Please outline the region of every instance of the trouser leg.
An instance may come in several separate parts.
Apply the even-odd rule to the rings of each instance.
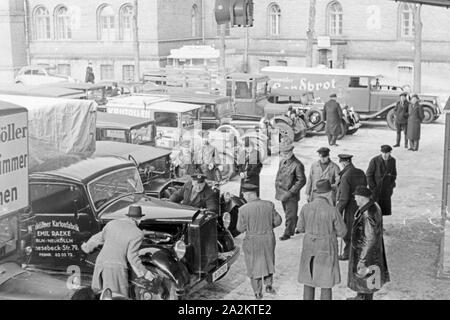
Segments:
[[[364,300],[373,300],[373,293],[371,294],[363,294]]]
[[[415,150],[418,151],[419,149],[419,140],[416,140],[415,143]]]
[[[328,142],[331,147],[332,144],[332,138],[333,136],[329,134],[328,135]]]
[[[397,133],[396,141],[396,145],[398,145],[399,146],[401,142],[401,137],[402,129],[401,125],[397,125],[396,131]]]
[[[332,300],[332,289],[330,288],[322,288],[321,291],[321,300]]]
[[[314,300],[315,298],[315,289],[316,288],[305,285],[304,284],[304,288],[303,299],[306,300]]]
[[[257,279],[251,278],[251,285],[253,290],[255,294],[262,294],[262,280],[261,278]]]
[[[335,145],[337,140],[337,136],[335,135],[333,135],[331,141],[331,145]]]
[[[285,214],[286,220],[285,224],[286,228],[284,234],[288,236],[294,236],[298,218],[298,201],[294,200],[289,200],[287,201],[282,203]]]
[[[345,244],[343,255],[346,256],[348,256],[350,252],[351,240],[351,236],[353,224],[354,216],[353,218],[353,213],[349,212],[346,209],[344,216],[344,220],[346,224],[347,230],[346,234],[343,239]]]
[[[405,148],[408,148],[408,144],[407,133],[407,124],[405,124],[404,127],[404,134]]]

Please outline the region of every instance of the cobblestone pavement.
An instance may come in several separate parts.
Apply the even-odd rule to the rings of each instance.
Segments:
[[[443,163],[444,129],[444,120],[442,116],[435,124],[423,125],[423,135],[420,152],[411,152],[403,148],[394,150],[393,155],[397,160],[399,176],[393,199],[393,217],[385,217],[385,240],[389,270],[391,275],[391,282],[375,295],[375,299],[450,299],[450,281],[436,278],[440,244],[443,230],[440,217]],[[383,144],[395,144],[395,132],[388,129],[385,122],[366,122],[357,133],[339,142],[340,146],[332,149],[332,159],[337,161],[337,155],[341,153],[355,154],[354,162],[357,167],[366,170],[370,159],[379,153],[379,147]],[[302,298],[302,287],[297,281],[297,277],[303,236],[299,235],[285,242],[277,241],[275,287],[278,293],[273,296],[265,295],[264,299],[298,300]],[[216,284],[207,286],[197,292],[190,295],[189,299],[216,299],[239,300],[254,298],[246,273],[243,253],[232,267],[228,275]],[[316,151],[319,147],[327,145],[325,135],[315,135],[296,143],[295,155],[304,163],[307,175],[311,164],[316,158]],[[263,199],[274,201],[274,181],[278,163],[277,158],[272,158],[264,167],[261,177],[261,195]],[[345,299],[355,294],[346,288],[348,264],[340,262],[342,279],[341,284],[333,289],[333,299]],[[239,181],[232,181],[222,188],[237,194],[239,187]],[[277,210],[284,216],[280,203],[275,201]],[[282,226],[276,229],[277,238],[284,231]],[[242,246],[242,235],[236,239],[236,244]],[[300,205],[304,204],[304,196]]]

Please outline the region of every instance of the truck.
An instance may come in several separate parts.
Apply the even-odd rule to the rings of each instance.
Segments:
[[[277,66],[270,66],[262,69],[261,73],[269,77],[269,89],[273,95],[283,97],[299,97],[308,92],[313,92],[318,101],[323,103],[329,99],[330,94],[335,93],[338,95],[338,101],[343,105],[352,108],[359,114],[361,120],[384,119],[391,129],[395,130],[395,120],[394,109],[396,104],[403,89],[398,86],[384,85],[379,81],[383,76],[375,72],[365,72],[360,70],[344,69],[308,68]],[[424,110],[425,116],[424,123],[431,123],[437,120],[442,113],[439,105],[437,96],[419,94],[420,102]]]

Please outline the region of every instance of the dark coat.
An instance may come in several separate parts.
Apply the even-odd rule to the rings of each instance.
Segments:
[[[300,192],[302,188],[306,185],[307,179],[306,179],[304,166],[301,161],[294,156],[291,157],[291,158],[285,161],[281,160],[275,183],[276,193],[276,200],[283,201],[291,200],[298,201],[300,200]]]
[[[406,124],[408,123],[409,113],[409,107],[410,103],[406,100],[402,103],[401,101],[397,102],[397,103],[394,110],[395,114],[395,121],[397,127],[400,124]]]
[[[343,113],[340,104],[334,100],[330,100],[325,104],[324,109],[323,116],[323,120],[326,121],[326,125],[325,129],[327,133],[325,134],[339,136],[342,132],[342,123]]]
[[[385,252],[383,237],[383,229],[381,209],[375,202],[371,201],[356,212],[352,230],[350,255],[349,260],[348,287],[356,292],[370,294],[378,291],[386,283],[390,281],[390,279]]]
[[[391,209],[391,199],[396,183],[397,174],[395,157],[390,157],[386,164],[381,155],[371,159],[367,173],[368,186],[373,191],[373,198],[380,206],[383,216],[387,216],[392,214]]]
[[[341,214],[345,212],[353,215],[357,209],[357,205],[353,194],[355,191],[357,186],[367,186],[367,182],[365,174],[362,170],[355,168],[353,164],[351,164],[346,167],[340,172],[340,179],[338,184],[337,201],[337,208]]]
[[[424,113],[423,108],[419,103],[414,104],[416,105],[411,105],[409,111],[407,138],[410,140],[420,140],[421,134],[421,124],[423,120],[425,117]]]
[[[245,159],[243,164],[239,166],[239,173],[245,173],[247,178],[241,179],[241,194],[242,192],[242,185],[246,183],[252,184],[258,186],[258,193],[259,195],[260,179],[260,175],[263,165],[260,160],[260,155],[258,151],[254,150],[249,154],[246,154]]]
[[[95,75],[94,75],[92,67],[87,67],[86,72],[85,82],[88,83],[94,83],[95,81]]]
[[[218,214],[219,212],[219,194],[212,190],[212,188],[208,185],[191,201],[192,186],[192,182],[188,182],[180,189],[176,192],[170,197],[170,201],[197,208],[202,208],[207,209]]]

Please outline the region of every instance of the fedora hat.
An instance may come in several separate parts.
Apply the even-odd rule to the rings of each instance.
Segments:
[[[143,217],[145,216],[142,212],[142,207],[140,206],[131,206],[130,205],[128,214],[125,215],[131,218],[135,218],[138,219]]]
[[[332,191],[332,187],[330,181],[327,179],[323,179],[316,182],[316,193],[322,194],[324,193],[328,193]]]

